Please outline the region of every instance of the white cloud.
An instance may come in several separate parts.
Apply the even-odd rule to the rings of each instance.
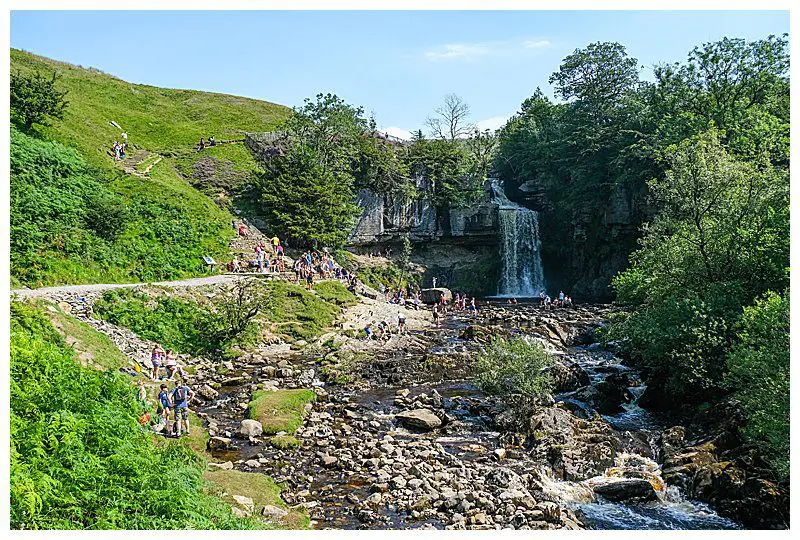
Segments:
[[[424,57],[431,61],[448,60],[464,60],[469,61],[479,57],[507,55],[547,48],[551,46],[551,42],[546,39],[517,39],[512,40],[485,42],[444,44],[432,50],[424,51]]]
[[[531,40],[523,42],[524,48],[529,49],[537,49],[546,48],[551,46],[551,42],[545,39],[543,40]]]
[[[484,56],[490,53],[492,49],[487,44],[476,43],[472,44],[446,44],[436,50],[424,52],[425,57],[431,60],[446,60],[459,58],[468,60],[480,56]]]
[[[390,126],[392,127],[379,128],[379,132],[380,131],[401,139],[408,140],[412,139],[412,133],[409,131],[399,127]]]
[[[493,132],[496,130],[501,128],[506,123],[510,116],[495,116],[490,118],[489,118],[476,122],[476,125],[479,130],[483,131],[487,129]]]

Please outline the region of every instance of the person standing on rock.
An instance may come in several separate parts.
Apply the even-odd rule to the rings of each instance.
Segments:
[[[405,334],[406,328],[406,319],[405,315],[401,312],[398,312],[398,334],[403,335],[401,334]]]
[[[189,411],[188,406],[196,394],[192,390],[181,381],[176,381],[175,386],[170,393],[170,397],[174,410],[174,417],[176,424],[176,429],[175,433],[178,438],[184,433],[190,435]],[[185,425],[185,430],[182,429]]]
[[[158,380],[160,375],[160,368],[162,367],[164,360],[164,351],[160,345],[156,344],[153,349],[151,356],[151,362],[153,366],[152,380]]]
[[[271,238],[271,242],[273,249],[273,253],[277,254],[278,250],[278,246],[280,245],[280,241],[278,237],[275,235]]]
[[[472,297],[471,300],[469,308],[470,311],[474,316],[477,312],[477,310],[475,302],[475,297]]]
[[[439,327],[439,323],[440,317],[439,308],[438,304],[434,304],[432,308],[433,319],[435,324],[437,328]]]

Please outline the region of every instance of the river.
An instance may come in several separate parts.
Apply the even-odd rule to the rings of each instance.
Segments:
[[[505,333],[529,336],[523,321],[539,316],[538,308],[530,304],[507,305],[494,303],[483,305],[476,321],[465,312],[449,315],[445,327],[418,332],[428,345],[424,353],[396,350],[374,354],[374,361],[359,367],[355,383],[328,386],[316,378],[317,359],[295,355],[290,359],[323,394],[296,435],[304,444],[296,450],[276,450],[260,441],[235,440],[235,448],[215,451],[214,459],[234,462],[237,469],[262,471],[285,483],[284,499],[307,508],[315,528],[362,529],[427,528],[520,528],[663,529],[733,529],[739,526],[700,503],[684,499],[677,487],[664,485],[658,463],[657,435],[667,426],[663,420],[638,406],[637,401],[644,388],[637,373],[597,343],[569,344],[553,352],[587,376],[589,385],[556,394],[554,408],[570,410],[577,417],[584,416],[620,444],[612,465],[587,478],[566,480],[536,453],[532,438],[503,429],[503,402],[480,391],[470,379],[469,360],[480,343],[463,337],[469,325],[497,322]],[[246,377],[242,384],[222,387],[218,398],[201,409],[220,432],[236,434],[251,387],[264,381],[257,367],[236,373]],[[647,502],[611,502],[593,492],[597,485],[645,477],[655,488],[656,498]],[[595,404],[587,397],[611,375],[623,377],[628,386],[620,410],[594,417]],[[434,430],[409,430],[397,422],[396,413],[421,407],[437,412],[445,424]]]

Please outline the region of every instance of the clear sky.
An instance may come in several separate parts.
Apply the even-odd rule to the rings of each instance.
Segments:
[[[263,99],[292,106],[319,92],[332,92],[374,114],[380,126],[396,133],[417,129],[448,92],[458,93],[472,108],[472,119],[481,126],[495,128],[518,109],[521,102],[539,86],[552,96],[547,80],[567,54],[594,41],[619,41],[644,66],[643,77],[648,78],[653,64],[684,60],[693,46],[727,36],[756,39],[789,31],[789,12],[527,11],[496,12],[288,11],[14,11],[11,16],[11,46],[70,63],[98,68],[128,81],[159,86],[215,91]]]

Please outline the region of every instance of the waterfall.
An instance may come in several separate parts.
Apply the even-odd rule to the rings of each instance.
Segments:
[[[498,291],[498,296],[507,297],[529,297],[538,296],[540,290],[545,287],[541,257],[541,241],[539,235],[538,213],[510,201],[506,196],[500,182],[496,179],[490,179],[492,192],[492,202],[498,205],[498,216],[502,265]]]

